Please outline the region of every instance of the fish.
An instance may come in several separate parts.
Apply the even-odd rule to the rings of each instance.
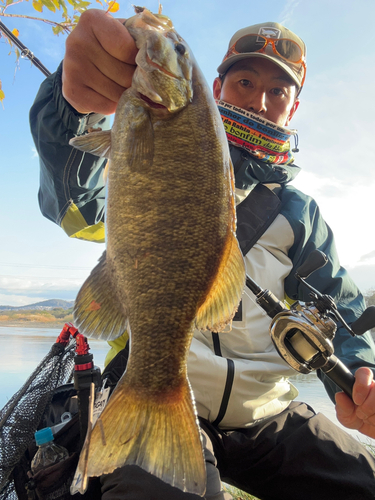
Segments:
[[[96,131],[70,140],[74,147],[109,159],[106,202],[106,250],[78,293],[74,308],[74,324],[83,335],[112,341],[128,330],[130,338],[130,355],[126,370],[82,449],[75,479],[79,491],[84,492],[89,477],[102,475],[128,464],[135,464],[181,490],[203,496],[206,488],[205,464],[194,398],[187,374],[187,359],[194,329],[221,331],[231,322],[240,302],[245,280],[245,265],[235,233],[236,227],[233,171],[226,137],[221,118],[208,86],[187,43],[176,31],[171,20],[160,13],[154,14],[144,7],[136,7],[135,15],[124,23],[137,45],[136,67],[131,86],[120,97],[111,131]]]

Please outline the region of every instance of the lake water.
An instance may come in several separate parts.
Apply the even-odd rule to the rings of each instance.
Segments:
[[[36,367],[48,352],[62,329],[40,328],[0,327],[0,351],[1,355],[0,374],[0,410],[13,395],[24,383]],[[311,405],[315,410],[323,413],[330,419],[344,429],[338,422],[336,418],[334,407],[327,395],[322,383],[318,379],[315,374],[307,375],[298,374],[293,378],[293,382],[300,392],[298,399]],[[104,360],[109,347],[107,342],[89,339],[90,351],[94,357],[94,363],[102,369],[104,365]],[[375,440],[366,437],[355,431],[345,430],[364,443],[374,444]]]

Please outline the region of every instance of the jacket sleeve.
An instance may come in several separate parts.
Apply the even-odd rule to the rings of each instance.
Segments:
[[[365,302],[361,293],[344,268],[340,266],[332,231],[322,217],[315,200],[288,186],[283,202],[287,208],[285,214],[291,225],[295,236],[295,242],[289,253],[293,263],[293,269],[285,281],[285,292],[290,299],[294,300],[311,301],[308,288],[295,279],[296,271],[314,249],[318,249],[325,253],[329,262],[322,268],[314,272],[308,279],[309,284],[321,292],[333,297],[344,320],[350,325],[361,315],[365,308]],[[366,366],[371,368],[375,372],[375,346],[370,331],[361,336],[352,337],[340,323],[333,342],[336,356],[354,373],[359,367]],[[342,390],[335,384],[322,372],[318,370],[317,374],[324,384],[330,397],[334,402],[334,394]]]
[[[104,242],[104,207],[105,191],[103,177],[103,172],[106,160],[77,150],[69,145],[69,140],[74,136],[83,134],[91,127],[109,129],[109,118],[98,114],[83,115],[76,112],[62,96],[61,85],[62,62],[57,71],[46,79],[42,84],[30,111],[30,121],[31,131],[40,161],[40,187],[38,195],[40,208],[44,216],[61,226],[69,236],[99,242]]]

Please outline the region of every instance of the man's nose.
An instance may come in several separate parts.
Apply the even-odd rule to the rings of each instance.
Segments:
[[[258,91],[253,93],[247,104],[247,110],[251,111],[257,114],[263,114],[267,111],[266,102],[266,92],[262,91]]]

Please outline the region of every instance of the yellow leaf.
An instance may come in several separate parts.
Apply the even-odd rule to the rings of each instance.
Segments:
[[[19,34],[19,30],[17,29],[13,29],[12,32],[12,34],[18,38]]]
[[[43,12],[43,6],[40,1],[34,0],[32,5],[35,10],[39,12]]]
[[[0,102],[2,102],[4,100],[5,96],[4,91],[2,90],[0,90]]]
[[[56,11],[56,7],[55,6],[51,0],[40,0],[43,5],[47,7],[50,11],[54,12]]]
[[[112,12],[114,13],[118,11],[120,7],[119,3],[115,1],[110,1],[108,5],[108,9],[107,12]]]

